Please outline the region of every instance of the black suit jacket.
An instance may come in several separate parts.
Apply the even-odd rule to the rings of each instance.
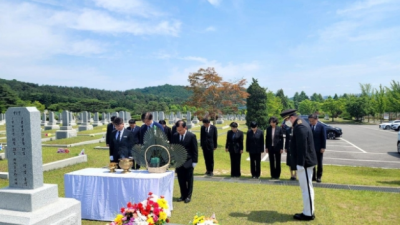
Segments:
[[[107,126],[106,137],[106,144],[110,144],[111,139],[112,141],[111,134],[114,129],[114,125],[111,123],[110,122]]]
[[[206,127],[203,125],[201,128],[200,139],[200,143],[203,150],[212,151],[216,148],[217,148],[218,144],[217,142],[218,136],[217,128],[213,125],[210,124],[209,131],[210,132],[206,132]]]
[[[171,139],[172,137],[176,132],[177,134],[177,130],[175,124],[173,127],[172,125],[172,128]]]
[[[324,125],[319,122],[318,122],[315,127],[316,128],[312,129],[314,142],[314,147],[316,151],[317,152],[321,152],[319,151],[323,148],[324,150],[326,147],[326,129]],[[311,124],[310,126],[312,127]]]
[[[241,149],[242,151],[243,149],[243,132],[239,130],[235,133],[232,131],[228,131],[227,136],[225,148],[229,150],[229,152],[235,153],[239,153]]]
[[[281,127],[277,126],[275,128],[274,141],[274,145],[277,151],[280,151],[282,148],[283,150],[283,131]],[[272,150],[272,128],[270,125],[267,129],[266,140],[265,139],[266,149],[267,147],[269,151]]]
[[[247,132],[246,143],[246,151],[250,153],[260,153],[264,152],[264,137],[263,132],[259,129],[258,128],[256,132],[255,135],[251,129]]]
[[[193,166],[192,163],[197,163],[198,161],[198,147],[196,135],[188,131],[187,131],[184,139],[182,143],[179,141],[180,137],[179,133],[175,133],[172,138],[172,144],[179,144],[183,146],[186,149],[187,153],[187,159],[185,163],[183,165],[184,168],[189,168]]]
[[[171,142],[172,136],[172,131],[170,127],[166,126],[164,127],[164,131],[167,137],[169,142]]]
[[[144,136],[148,129],[147,125],[145,124],[143,124],[140,129],[140,135],[139,144],[143,144],[143,142]],[[164,129],[161,124],[160,124],[157,122],[152,122],[154,123],[153,126],[155,126],[161,130],[162,131],[164,131]]]
[[[136,125],[133,131],[132,131],[131,127],[125,128],[128,130],[132,133],[133,137],[133,141],[134,145],[139,144],[140,138],[140,128],[137,126]]]
[[[309,167],[317,165],[317,159],[315,150],[314,145],[313,134],[311,129],[308,123],[304,119],[299,117],[294,123],[293,134],[290,145],[290,149],[292,156],[293,162],[300,166]]]
[[[117,130],[113,131],[110,137],[111,138],[110,145],[110,156],[113,155],[114,160],[112,161],[116,162],[120,162],[118,161],[120,158],[120,154],[122,153],[127,157],[132,156],[132,148],[134,144],[134,140],[132,132],[126,129],[124,129],[122,136],[120,140],[116,139]]]

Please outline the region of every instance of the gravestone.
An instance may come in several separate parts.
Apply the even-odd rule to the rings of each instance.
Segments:
[[[165,116],[163,111],[159,111],[161,112],[158,112],[159,118],[159,120],[165,120]]]
[[[63,123],[60,129],[56,133],[56,139],[62,139],[66,138],[75,137],[77,136],[77,134],[76,130],[73,130],[69,119],[70,117],[70,112],[65,110],[65,111],[62,112],[63,118]]]
[[[199,122],[199,120],[197,116],[194,116],[193,120],[192,121],[193,124],[198,124]]]
[[[99,120],[99,114],[97,111],[94,115],[94,121],[92,125],[94,126],[92,127],[101,126],[104,124]]]
[[[131,113],[130,112],[126,112],[126,120],[127,122],[125,123],[129,123],[129,121],[131,118]]]
[[[187,123],[187,129],[191,129],[193,126],[191,119],[191,112],[189,111],[187,111],[187,115],[186,116],[187,120],[186,125]]]
[[[86,111],[82,113],[82,122],[80,126],[78,128],[79,131],[92,130],[93,130],[93,126],[91,124],[90,126],[89,117],[88,111],[87,113]]]
[[[47,124],[47,116],[45,112],[43,112],[42,115],[42,119],[41,126],[46,126]]]
[[[74,116],[72,112],[69,112],[68,117],[69,115],[69,121],[71,126],[76,126],[75,116]]]
[[[182,116],[180,111],[178,111],[175,119],[179,119],[178,120],[182,119]]]
[[[112,116],[119,117],[119,113],[118,112],[114,112],[113,114],[112,112]]]
[[[174,124],[175,120],[175,116],[173,112],[171,112],[169,118],[169,124]]]
[[[158,123],[159,122],[158,113],[157,111],[153,112],[152,111],[153,117],[153,121],[154,121]]]
[[[119,116],[124,122],[125,124],[125,115],[123,111],[121,111],[117,114],[119,114]]]
[[[0,125],[4,125],[5,123],[5,115],[2,113],[0,113]]]
[[[36,225],[41,224],[81,224],[81,206],[80,202],[74,199],[58,198],[58,188],[56,184],[43,184],[43,172],[40,123],[40,112],[34,107],[12,107],[7,110],[7,146],[7,150],[9,178],[9,186],[5,188],[0,189],[0,224],[14,225],[19,224],[23,225],[28,224]]]
[[[49,121],[47,125],[45,127],[44,125],[44,130],[49,130],[58,129],[56,130],[60,129],[59,125],[57,125],[57,120],[55,120],[54,116],[54,112],[50,112],[49,115]]]
[[[224,124],[224,120],[222,119],[222,115],[219,115],[217,120],[216,123],[217,124]]]
[[[111,114],[109,113],[107,113],[107,117],[108,123],[111,123]]]
[[[108,123],[108,118],[106,113],[102,113],[102,123],[104,124],[108,124],[109,122]]]
[[[88,113],[88,116],[89,120],[88,118],[89,123],[93,123],[94,121],[92,117],[92,115],[89,111]]]
[[[62,113],[59,113],[58,119],[59,118],[57,122],[58,125],[62,125],[62,119],[63,121]]]
[[[77,117],[78,121],[77,119],[77,125],[81,125],[82,123],[82,116],[83,118],[82,113],[78,113]]]

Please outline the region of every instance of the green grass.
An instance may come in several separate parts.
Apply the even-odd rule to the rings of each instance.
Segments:
[[[83,131],[78,132],[78,134],[92,134],[104,132],[105,134],[107,127],[108,126],[105,125],[101,126],[93,127],[93,130],[89,130]]]
[[[47,144],[72,144],[87,141],[93,140],[97,140],[101,138],[101,136],[93,136],[95,137],[89,136],[78,136],[76,137],[69,138],[63,139],[57,139],[52,141],[48,141],[44,143]]]

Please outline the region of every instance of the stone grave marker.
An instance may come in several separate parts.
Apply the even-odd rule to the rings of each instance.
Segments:
[[[79,131],[92,130],[93,130],[93,126],[91,125],[90,124],[89,119],[89,115],[87,111],[86,111],[82,113],[83,117],[82,119],[82,123],[78,128]]]
[[[54,184],[43,184],[43,171],[40,120],[40,112],[34,107],[11,107],[6,111],[7,119],[7,150],[9,178],[9,186],[5,188],[0,189],[0,224],[30,224],[34,225],[43,224],[62,224],[68,218],[69,224],[81,224],[81,207],[80,202],[74,199],[58,198],[58,187]]]

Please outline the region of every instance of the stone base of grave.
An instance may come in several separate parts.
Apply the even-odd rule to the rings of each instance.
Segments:
[[[79,131],[93,130],[93,126],[91,125],[80,125],[78,128]]]
[[[5,121],[0,121],[0,125],[5,125]]]
[[[190,129],[194,126],[192,124],[188,124],[186,125],[187,129]]]
[[[199,120],[193,120],[192,123],[194,124],[198,124],[199,122]]]
[[[47,122],[43,123],[42,121],[41,126],[47,126],[48,125]]]
[[[99,121],[100,122],[95,122],[91,125],[94,127],[101,126],[103,125],[103,123]]]
[[[223,124],[225,122],[222,120],[218,120],[217,119],[216,124]]]
[[[55,130],[56,128],[56,130],[60,129],[60,126],[58,125],[46,125],[44,128],[44,130]]]
[[[6,159],[6,155],[4,151],[3,153],[0,153],[0,160],[2,160]]]
[[[76,126],[77,125],[76,122],[70,122],[71,127],[72,126]]]
[[[73,129],[69,126],[70,127],[63,127],[65,126],[61,127],[61,130],[56,131],[56,139],[63,139],[67,138],[76,137],[77,135],[77,131]],[[65,128],[70,128],[68,129]]]
[[[172,120],[169,120],[168,124],[172,125],[176,123]]]
[[[41,225],[45,224],[60,225],[81,225],[81,203],[75,199],[67,198],[58,198],[55,202],[49,204],[39,209],[32,212],[25,212],[6,210],[0,209],[0,224],[9,225],[15,225],[19,224],[24,225]]]

